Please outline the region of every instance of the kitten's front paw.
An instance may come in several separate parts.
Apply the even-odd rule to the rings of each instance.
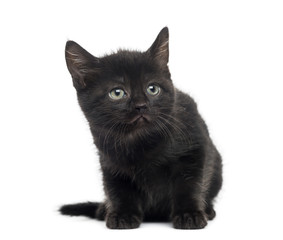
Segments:
[[[215,218],[216,214],[216,213],[212,206],[207,206],[205,211],[207,216],[208,220],[213,220]]]
[[[122,214],[113,213],[109,213],[106,218],[106,226],[111,229],[132,229],[137,228],[140,226],[141,222],[141,218],[136,215]]]
[[[204,228],[207,224],[207,220],[204,213],[200,211],[192,211],[194,212],[189,212],[173,216],[173,224],[174,228],[179,229],[200,229]]]

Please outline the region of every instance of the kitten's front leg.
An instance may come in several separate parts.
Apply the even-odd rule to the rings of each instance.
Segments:
[[[207,218],[205,212],[205,207],[201,189],[201,169],[196,169],[192,172],[190,166],[184,166],[178,173],[173,184],[173,198],[172,219],[174,228],[181,229],[200,229],[204,228],[207,224]]]
[[[133,181],[125,176],[119,176],[116,174],[111,173],[111,171],[104,169],[103,172],[104,181],[105,189],[107,197],[107,203],[106,226],[111,229],[129,229],[138,228],[142,222],[143,214],[141,202],[141,199]]]
[[[174,189],[172,219],[174,228],[181,229],[199,229],[204,228],[207,224],[206,213],[205,215],[202,197],[200,193],[195,188],[199,187],[193,183],[189,183],[180,178],[175,181]]]

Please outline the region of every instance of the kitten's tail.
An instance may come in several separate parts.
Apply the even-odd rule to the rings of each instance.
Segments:
[[[103,203],[91,202],[88,202],[84,203],[79,203],[75,204],[63,205],[59,210],[59,211],[62,215],[77,216],[85,216],[91,218],[96,218],[100,220],[104,220],[105,218],[106,211],[105,204]]]

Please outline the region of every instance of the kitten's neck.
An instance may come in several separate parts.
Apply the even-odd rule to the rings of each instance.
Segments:
[[[121,131],[118,131],[110,133],[109,129],[106,130],[100,127],[91,127],[91,131],[93,136],[94,142],[98,149],[100,153],[106,156],[116,157],[120,158],[135,159],[141,157],[147,152],[153,151],[157,146],[160,147],[162,142],[167,143],[171,140],[165,138],[163,136],[152,133],[147,133],[143,132],[143,134],[139,134],[127,133],[121,134]]]

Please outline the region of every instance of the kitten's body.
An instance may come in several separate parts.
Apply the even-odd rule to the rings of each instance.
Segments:
[[[106,199],[104,203],[88,203],[62,206],[61,213],[71,215],[83,215],[100,219],[106,219],[106,223],[109,228],[133,228],[138,227],[142,220],[158,221],[162,220],[172,220],[175,228],[204,228],[208,219],[213,219],[215,215],[212,202],[221,187],[222,181],[222,171],[221,158],[210,138],[206,125],[198,113],[196,104],[189,96],[174,88],[167,65],[169,55],[168,46],[168,29],[164,28],[160,33],[151,48],[145,52],[122,51],[99,59],[92,56],[74,42],[67,42],[66,53],[67,64],[77,90],[79,103],[89,123],[94,140],[99,152]],[[121,98],[115,99],[121,95],[121,88],[124,94]]]

